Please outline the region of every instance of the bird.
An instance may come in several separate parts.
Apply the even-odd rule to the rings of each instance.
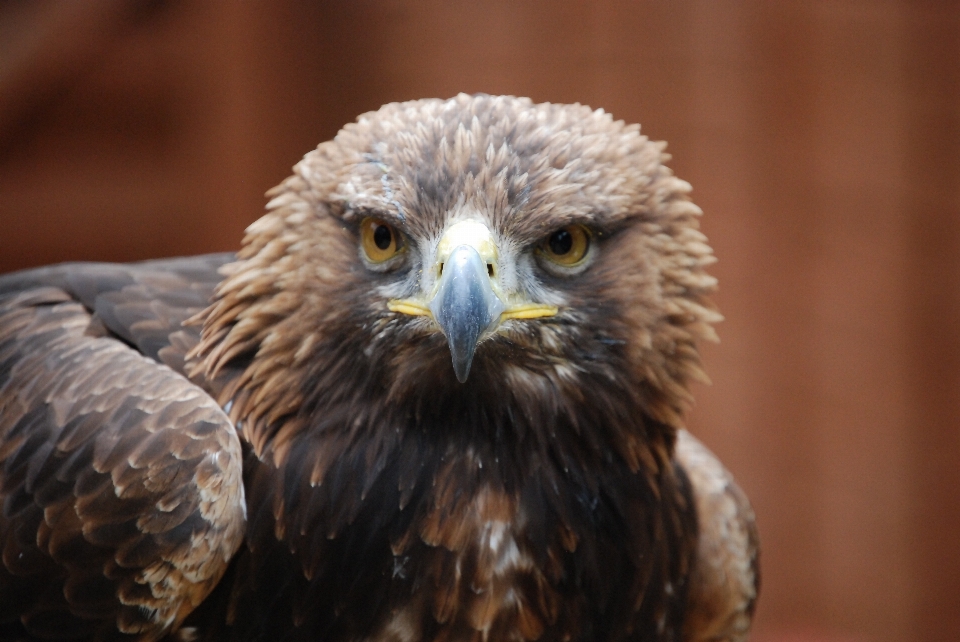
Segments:
[[[0,275],[0,640],[320,640],[332,642],[738,641],[747,639],[759,591],[759,543],[753,510],[727,468],[684,427],[694,382],[707,380],[697,345],[716,339],[715,279],[706,270],[715,261],[687,183],[670,171],[665,146],[601,109],[504,96],[462,95],[390,104],[359,117],[298,162],[291,176],[269,192],[265,215],[248,227],[238,252],[127,263],[67,263]]]

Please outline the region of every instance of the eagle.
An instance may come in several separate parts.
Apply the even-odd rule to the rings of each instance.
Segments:
[[[601,110],[505,96],[461,96],[390,104],[360,117],[302,159],[290,177],[268,193],[267,213],[248,228],[239,252],[129,264],[77,263],[31,269],[0,277],[0,640],[180,640],[376,642],[740,641],[748,637],[759,585],[757,532],[748,500],[716,457],[683,428],[692,382],[706,379],[696,345],[715,338],[714,278],[705,271],[714,260],[687,184],[668,170],[664,146]]]

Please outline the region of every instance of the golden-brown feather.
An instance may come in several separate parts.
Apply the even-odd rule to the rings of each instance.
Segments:
[[[61,290],[47,286],[0,298],[0,451],[0,539],[4,552],[0,575],[0,621],[18,618],[27,632],[44,638],[59,628],[96,631],[110,639],[121,633],[152,641],[175,629],[217,584],[242,537],[244,522],[239,443],[230,423],[208,395],[181,376],[106,336],[85,308]]]
[[[72,360],[59,377],[28,354],[31,341],[16,337],[18,428],[0,439],[0,457],[11,463],[11,505],[40,506],[46,496],[20,493],[51,452],[48,442],[30,440],[28,428],[59,429],[70,452],[92,444],[90,456],[59,464],[76,488],[75,499],[15,518],[28,539],[9,539],[28,561],[7,566],[59,577],[90,541],[117,551],[108,569],[65,581],[69,598],[78,618],[110,620],[118,594],[127,602],[152,600],[186,624],[181,636],[215,640],[323,639],[335,642],[643,640],[743,640],[756,598],[755,532],[749,507],[723,468],[682,430],[691,381],[706,380],[695,344],[714,339],[712,252],[698,226],[699,209],[689,200],[690,186],[666,168],[664,146],[604,112],[579,105],[534,104],[524,98],[461,95],[451,99],[391,104],[361,117],[304,158],[289,179],[269,192],[268,213],[249,228],[237,257],[171,261],[135,267],[53,268],[0,282],[0,288],[54,298],[42,305],[76,315]],[[486,224],[500,251],[499,287],[558,312],[548,318],[503,320],[495,334],[479,344],[466,385],[452,376],[449,348],[434,320],[404,315],[387,303],[430,288],[434,267],[428,260],[445,228],[465,219]],[[144,426],[189,433],[201,413],[218,405],[215,435],[240,434],[249,520],[243,545],[218,589],[188,616],[233,552],[239,455],[234,444],[210,449],[210,432],[170,440],[141,438]],[[550,234],[570,224],[588,230],[592,250],[582,268],[566,274],[545,264],[539,251]],[[371,217],[392,227],[404,246],[392,263],[373,267],[359,248],[358,225]],[[183,536],[178,526],[192,515],[221,535],[221,545]],[[80,400],[96,399],[106,417],[70,423]],[[88,377],[85,363],[102,352],[115,370]],[[206,579],[182,601],[184,582],[167,568]],[[143,393],[163,383],[186,396],[174,401]],[[178,370],[185,379],[137,357],[128,345]],[[51,420],[28,415],[39,399],[50,406]],[[120,627],[136,627],[138,611],[120,610]],[[167,554],[190,541],[199,554]],[[141,584],[117,570],[138,568]],[[136,371],[143,380],[121,381]]]
[[[690,585],[689,612],[684,630],[686,642],[743,642],[747,640],[759,590],[759,542],[753,510],[731,475],[711,452],[687,431],[681,431],[678,436],[675,458],[691,480],[699,523],[699,536],[697,554]]]

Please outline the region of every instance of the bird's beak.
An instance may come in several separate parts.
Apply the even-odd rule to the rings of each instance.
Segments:
[[[475,247],[464,244],[455,247],[443,263],[436,293],[428,305],[433,317],[447,338],[457,379],[462,383],[466,381],[477,345],[484,334],[493,332],[499,324],[501,314],[505,308],[504,303],[493,291],[487,265]]]
[[[446,231],[438,244],[434,268],[437,279],[427,302],[414,299],[395,300],[387,304],[390,310],[407,314],[429,316],[434,319],[447,339],[457,379],[463,384],[467,379],[477,345],[496,331],[502,321],[509,318],[535,318],[557,314],[557,307],[518,301],[510,306],[498,289],[496,279],[498,272],[498,248],[488,227],[480,221],[468,220],[458,222]]]

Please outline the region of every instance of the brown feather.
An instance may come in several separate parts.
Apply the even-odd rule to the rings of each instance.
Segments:
[[[392,104],[362,117],[305,157],[287,180],[269,192],[268,214],[249,227],[238,255],[151,262],[135,266],[62,266],[0,278],[0,293],[13,292],[0,329],[0,375],[8,362],[17,386],[0,395],[4,565],[0,585],[28,587],[0,609],[0,623],[14,613],[37,636],[68,625],[83,635],[106,631],[106,621],[149,638],[184,624],[180,639],[325,640],[332,642],[690,640],[745,632],[753,612],[756,538],[749,507],[716,461],[696,450],[682,430],[691,381],[706,380],[695,344],[715,338],[714,279],[704,271],[713,261],[686,183],[671,174],[662,148],[629,125],[581,105],[536,105],[522,98],[461,95],[451,99]],[[445,228],[467,218],[487,225],[500,251],[498,285],[520,298],[558,308],[553,317],[507,320],[478,346],[466,385],[454,379],[447,342],[432,319],[392,311],[387,302],[415,295],[429,285],[435,267],[428,260]],[[592,251],[582,269],[566,272],[549,267],[539,250],[549,235],[569,224],[588,229]],[[393,226],[404,247],[394,264],[371,267],[360,247],[359,224],[369,216]],[[249,515],[243,547],[224,571],[239,539],[239,451],[234,426],[246,448],[243,471]],[[733,585],[716,579],[733,570],[741,574]]]
[[[4,500],[0,520],[0,537],[5,551],[0,571],[0,603],[17,606],[0,608],[0,622],[16,617],[30,634],[43,638],[57,631],[91,631],[112,638],[124,633],[153,640],[176,628],[216,585],[242,536],[243,491],[240,481],[240,446],[229,421],[207,395],[182,377],[99,332],[87,333],[91,314],[60,289],[43,287],[0,298],[0,414],[0,495]]]
[[[752,509],[746,497],[733,480],[732,476],[707,448],[686,431],[680,431],[675,458],[689,476],[693,488],[700,528],[698,551],[690,588],[690,608],[685,627],[685,640],[692,642],[744,642],[747,638],[759,591],[759,541]]]

